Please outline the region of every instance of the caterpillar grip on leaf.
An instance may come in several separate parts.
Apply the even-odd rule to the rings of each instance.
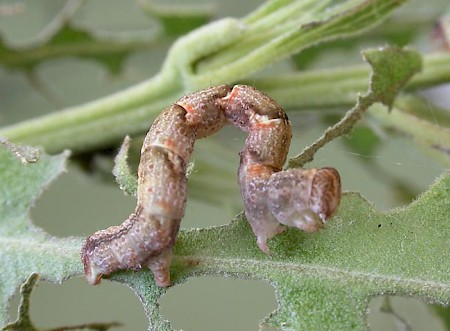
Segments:
[[[186,168],[196,140],[210,135],[218,131],[227,123],[233,124],[248,134],[240,158],[238,177],[246,217],[257,239],[257,244],[264,253],[270,254],[266,241],[283,231],[284,225],[296,227],[308,232],[318,231],[335,212],[340,202],[341,190],[339,173],[334,168],[310,169],[292,169],[281,171],[286,159],[291,139],[291,125],[284,110],[271,98],[252,87],[243,85],[230,86],[221,85],[196,92],[183,97],[166,109],[157,117],[144,140],[138,172],[137,206],[134,212],[119,226],[113,226],[95,233],[86,239],[82,248],[82,257],[86,279],[91,284],[98,284],[102,276],[121,269],[138,270],[146,266],[153,272],[156,284],[163,287],[171,285],[169,271],[173,246],[184,214],[187,196]]]

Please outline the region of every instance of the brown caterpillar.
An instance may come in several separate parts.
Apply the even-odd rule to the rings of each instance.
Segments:
[[[218,132],[228,121],[248,133],[244,148],[241,152],[238,178],[246,216],[256,237],[259,248],[269,255],[267,240],[284,230],[282,225],[293,226],[308,232],[316,231],[335,213],[340,201],[341,190],[339,173],[333,168],[281,170],[286,160],[291,138],[291,128],[286,113],[274,100],[252,87],[243,85],[230,86],[222,85],[186,95],[162,112],[153,124],[146,137],[142,147],[138,175],[137,206],[134,213],[120,225],[99,231],[87,238],[82,248],[82,258],[87,281],[91,284],[98,284],[102,276],[121,269],[137,270],[145,266],[149,267],[153,273],[157,284],[162,287],[170,285],[169,269],[173,246],[185,211],[187,183],[186,168],[195,140]]]

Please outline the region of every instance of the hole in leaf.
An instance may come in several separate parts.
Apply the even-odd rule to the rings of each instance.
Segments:
[[[111,328],[111,330],[146,330],[148,325],[143,308],[138,299],[130,289],[122,285],[105,281],[99,286],[88,286],[83,279],[79,278],[70,280],[59,285],[51,284],[41,281],[38,282],[31,296],[31,318],[36,327],[52,328],[90,323],[104,323],[119,322],[123,326]]]
[[[117,186],[107,183],[102,183],[81,173],[76,167],[69,167],[69,171],[55,180],[43,194],[39,199],[37,204],[31,211],[34,224],[43,228],[51,234],[59,237],[79,235],[80,236],[86,236],[97,230],[122,223],[134,209],[136,201],[134,197],[125,196]]]
[[[9,321],[12,322],[16,320],[18,316],[18,309],[20,302],[21,297],[18,290],[16,292],[10,300],[9,302],[8,311]]]
[[[425,303],[417,299],[393,296],[383,296],[375,298],[370,301],[369,306],[368,322],[371,330],[375,331],[380,330],[387,331],[391,331],[406,330],[404,331],[424,330],[445,331],[446,328],[442,319],[433,310],[433,305]]]
[[[210,330],[220,331],[225,330],[257,330],[259,322],[266,316],[277,308],[273,287],[266,283],[257,281],[222,279],[214,277],[198,277],[190,280],[186,283],[169,290],[160,300],[162,313],[166,319],[170,320],[174,329],[182,329],[187,331]],[[268,327],[264,330],[275,330]]]

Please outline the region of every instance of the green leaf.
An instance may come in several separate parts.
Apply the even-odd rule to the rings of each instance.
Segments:
[[[399,91],[414,74],[421,70],[422,66],[422,61],[421,57],[416,51],[393,47],[386,47],[379,50],[374,49],[363,51],[364,59],[372,66],[372,74],[369,92],[376,101],[381,102],[391,109],[393,102]]]
[[[9,150],[2,144],[0,148],[0,180],[1,184],[0,193],[0,262],[2,269],[0,276],[0,327],[4,327],[8,321],[7,310],[8,302],[20,285],[26,281],[31,274],[36,273],[40,275],[41,279],[55,283],[59,283],[73,275],[82,273],[82,268],[79,259],[79,251],[81,244],[81,238],[70,238],[60,239],[52,237],[39,228],[33,225],[29,217],[29,209],[49,183],[65,169],[65,163],[68,156],[67,152],[51,157],[41,152],[35,163],[22,163],[16,156],[23,148],[9,144]],[[11,153],[11,146],[15,149]]]
[[[125,194],[136,196],[137,188],[137,178],[135,174],[133,174],[127,161],[128,157],[128,151],[130,146],[131,140],[130,136],[126,136],[115,159],[115,163],[114,167],[112,171],[121,190],[123,190]]]
[[[306,234],[293,228],[271,240],[272,257],[268,257],[259,251],[250,228],[244,218],[239,217],[229,225],[216,228],[182,231],[177,241],[171,272],[175,284],[183,283],[190,276],[209,275],[264,280],[275,286],[279,308],[262,322],[284,330],[361,330],[367,328],[366,314],[368,302],[372,297],[387,294],[421,298],[427,302],[450,303],[450,246],[448,242],[450,206],[450,173],[447,172],[425,193],[407,207],[386,212],[378,212],[358,194],[348,193],[344,195],[338,214],[328,224],[326,229],[318,233]],[[168,322],[163,320],[158,311],[158,298],[167,290],[156,287],[148,271],[138,273],[122,272],[113,275],[112,279],[126,284],[134,290],[143,303],[150,321],[150,330],[173,330]]]
[[[185,76],[189,83],[197,87],[203,87],[207,85],[206,77],[223,77],[219,82],[226,82],[242,78],[274,62],[274,59],[281,59],[305,49],[324,42],[352,36],[359,34],[380,22],[405,1],[379,0],[352,1],[336,2],[328,0],[316,1],[291,1],[280,0],[267,3],[246,17],[243,21],[245,25],[241,27],[237,25],[235,29],[243,30],[232,43],[221,51],[210,54],[196,64],[199,73],[195,75],[188,71]]]
[[[35,45],[26,47],[16,48],[9,45],[0,37],[0,65],[13,69],[29,72],[34,70],[38,65],[44,61],[61,57],[74,56],[97,61],[113,74],[118,74],[122,69],[125,61],[130,53],[137,49],[150,48],[158,39],[154,36],[146,37],[129,35],[127,38],[123,38],[110,36],[100,36],[86,29],[75,26],[69,22],[66,22],[56,30],[51,32],[47,39]]]
[[[124,35],[111,35],[99,34],[85,28],[77,26],[70,22],[70,18],[74,15],[82,4],[80,0],[68,2],[41,33],[37,41],[32,45],[24,47],[14,47],[7,44],[0,35],[0,65],[29,73],[37,66],[44,61],[51,59],[68,56],[75,56],[96,61],[102,65],[113,74],[120,73],[127,58],[132,52],[152,47],[166,38],[170,40],[176,36],[189,31],[206,23],[211,16],[213,8],[207,6],[197,7],[190,5],[183,6],[183,8],[164,5],[157,5],[142,1],[140,3],[143,10],[161,22],[163,29],[147,32],[145,36],[131,33]]]
[[[182,231],[177,241],[171,272],[176,285],[190,277],[201,275],[213,275],[265,280],[275,286],[279,305],[278,310],[266,318],[264,322],[286,330],[306,329],[311,330],[359,330],[365,327],[367,303],[371,297],[385,293],[418,297],[430,301],[448,304],[450,300],[449,247],[448,243],[450,203],[450,173],[447,172],[431,189],[408,207],[388,212],[376,212],[367,201],[353,193],[345,194],[339,212],[323,232],[308,235],[293,228],[269,242],[273,254],[270,258],[259,251],[249,225],[242,216],[229,225],[216,228]],[[2,300],[0,326],[5,326],[7,302],[19,285],[33,273],[39,273],[44,280],[59,282],[82,271],[79,256],[81,238],[55,239],[32,225],[27,215],[29,206],[47,183],[63,169],[65,155],[51,157],[41,154],[37,163],[22,164],[9,150],[1,149],[0,157],[3,186],[0,214],[0,262],[6,267],[1,274],[0,293]],[[160,316],[157,299],[167,290],[156,287],[149,271],[137,272],[118,272],[111,279],[123,282],[134,289],[144,304],[152,330],[171,330],[171,325]]]
[[[140,0],[138,2],[143,12],[149,15],[149,16],[158,20],[162,26],[165,32],[169,36],[178,36],[206,24],[212,18],[214,11],[214,5],[208,3],[199,5],[191,4],[185,4],[181,3],[174,5],[172,4],[156,3],[152,1]]]
[[[20,289],[21,299],[18,311],[18,316],[17,321],[7,326],[1,330],[23,330],[32,331],[36,330],[31,321],[29,314],[30,303],[30,299],[31,293],[38,279],[38,274],[32,274],[25,283],[21,285]]]

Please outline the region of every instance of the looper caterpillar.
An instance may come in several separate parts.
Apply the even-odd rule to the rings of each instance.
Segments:
[[[222,85],[186,95],[162,112],[152,125],[143,143],[138,173],[137,205],[135,211],[120,225],[99,231],[87,238],[82,248],[82,258],[87,281],[91,284],[98,284],[102,276],[121,269],[138,270],[147,265],[153,273],[157,284],[162,287],[170,285],[169,269],[173,247],[185,209],[187,194],[186,167],[196,139],[208,136],[218,131],[229,121],[248,134],[244,147],[240,154],[240,164],[238,178],[246,216],[256,237],[259,248],[269,255],[267,240],[284,230],[282,225],[293,226],[308,232],[317,231],[335,212],[340,202],[341,191],[339,174],[334,168],[310,169],[293,169],[281,171],[286,159],[291,139],[291,126],[285,112],[274,100],[252,87],[243,85],[230,86]]]

